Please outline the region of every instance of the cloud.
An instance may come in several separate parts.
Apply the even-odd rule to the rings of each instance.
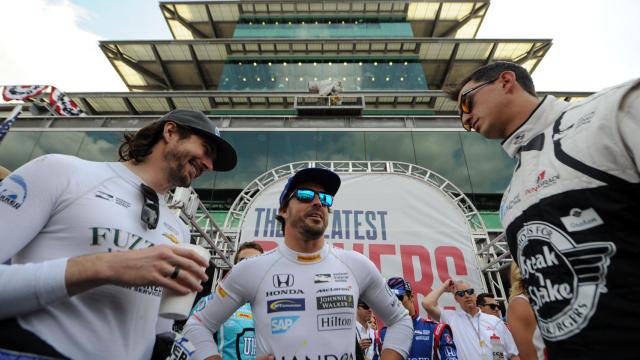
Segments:
[[[99,36],[81,29],[78,24],[81,20],[88,18],[89,14],[84,8],[74,5],[68,0],[57,1],[49,0],[22,0],[3,2],[0,21],[3,26],[3,35],[0,39],[0,85],[23,85],[42,84],[53,85],[66,92],[99,91],[127,91],[125,86],[98,46]]]
[[[636,0],[602,0],[586,2],[582,0],[492,0],[489,9],[478,34],[478,38],[546,38],[553,39],[552,46],[532,75],[538,91],[595,91],[640,76],[640,62],[636,60],[640,50],[640,34],[632,29],[637,29],[637,15],[640,10],[640,3]]]

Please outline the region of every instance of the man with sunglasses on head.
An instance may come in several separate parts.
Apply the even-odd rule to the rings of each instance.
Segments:
[[[119,150],[121,162],[93,162],[71,156],[54,154],[39,157],[20,167],[0,183],[0,226],[3,230],[0,264],[11,258],[10,265],[0,265],[0,357],[96,359],[150,359],[154,344],[159,307],[163,288],[182,294],[201,290],[208,262],[191,250],[174,247],[177,243],[190,241],[190,230],[165,203],[165,195],[176,186],[186,187],[206,170],[228,171],[236,165],[236,154],[233,148],[221,138],[218,130],[202,112],[177,109],[132,134],[126,134]]]
[[[392,277],[387,280],[388,285],[404,306],[408,311],[413,320],[414,332],[412,346],[407,360],[458,360],[457,350],[453,339],[453,335],[449,325],[428,320],[423,319],[419,314],[414,304],[415,299],[409,282],[400,277]],[[387,328],[385,327],[380,330],[380,341],[384,343]]]
[[[551,358],[602,358],[610,356],[612,347],[618,353],[634,357],[637,352],[635,341],[640,330],[640,306],[625,306],[625,317],[619,318],[621,304],[635,304],[640,296],[640,279],[637,275],[638,234],[636,217],[640,210],[640,100],[640,79],[635,79],[601,91],[579,101],[566,102],[549,95],[541,99],[537,97],[532,79],[524,68],[514,63],[497,62],[477,69],[450,91],[451,98],[458,101],[463,126],[491,139],[503,139],[502,148],[517,161],[512,179],[503,196],[500,213],[510,252],[522,272],[522,278]],[[619,330],[611,337],[610,329]],[[611,318],[618,319],[612,326]]]
[[[449,325],[453,332],[459,359],[464,360],[490,360],[494,358],[497,344],[499,351],[503,353],[505,359],[519,360],[517,348],[511,334],[502,320],[492,315],[485,314],[478,309],[476,301],[475,289],[471,288],[469,284],[463,281],[454,281],[449,279],[432,291],[422,300],[422,305],[430,316],[435,320]],[[441,310],[438,304],[439,299],[445,292],[452,293],[461,310],[445,308]]]
[[[317,168],[305,168],[289,178],[280,196],[278,219],[282,226],[285,242],[262,256],[245,260],[234,267],[229,274],[218,286],[212,299],[205,308],[194,313],[185,326],[184,335],[196,348],[193,358],[197,360],[208,359],[216,352],[210,335],[234,310],[249,301],[253,310],[256,332],[257,356],[285,360],[303,359],[354,360],[356,306],[362,298],[389,327],[386,343],[381,355],[382,360],[400,359],[407,356],[411,343],[412,331],[411,320],[406,311],[390,290],[374,264],[361,254],[332,247],[325,243],[324,235],[329,221],[329,213],[341,181],[338,175],[329,170]]]

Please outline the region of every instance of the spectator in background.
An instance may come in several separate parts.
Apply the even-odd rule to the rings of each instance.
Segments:
[[[369,326],[369,322],[372,317],[372,312],[369,306],[364,301],[360,300],[357,306],[356,321],[356,337],[362,353],[365,359],[366,360],[372,360],[376,354],[376,350],[374,345],[375,337],[375,330]]]
[[[505,359],[519,359],[518,351],[511,334],[502,320],[494,316],[483,313],[477,308],[475,290],[470,285],[463,281],[455,281],[449,279],[429,293],[422,301],[422,305],[428,313],[434,320],[443,322],[450,325],[456,338],[456,346],[459,358],[465,360],[489,359],[497,349],[493,349],[492,337],[499,337],[499,350],[505,354]],[[461,310],[441,310],[437,303],[444,292],[452,293]]]
[[[217,345],[219,354],[213,356],[215,360],[250,360],[255,359],[255,332],[253,316],[250,304],[246,303],[245,305],[236,310],[214,335],[215,341]],[[260,244],[256,242],[245,242],[240,245],[234,259],[234,265],[247,258],[261,255],[264,251]],[[194,308],[199,309],[204,308],[211,295],[202,298]]]
[[[390,288],[408,311],[413,320],[414,333],[411,350],[406,360],[430,360],[434,359],[447,360],[458,360],[456,348],[453,340],[453,336],[449,325],[428,320],[421,318],[415,308],[414,303],[414,298],[410,283],[399,277],[391,277],[387,282]],[[386,331],[386,327],[380,330],[380,340],[383,344]]]
[[[5,177],[11,173],[8,169],[2,166],[0,166],[0,181],[2,181]]]
[[[507,316],[507,321],[519,351],[520,356],[522,360],[545,360],[545,348],[542,336],[538,327],[535,316],[521,278],[520,271],[515,262],[511,263],[511,286]]]
[[[494,295],[490,293],[482,293],[477,296],[477,305],[483,313],[496,316],[496,317],[501,318],[500,307],[496,300]]]

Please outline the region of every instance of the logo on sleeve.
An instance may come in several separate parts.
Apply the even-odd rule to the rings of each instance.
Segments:
[[[291,298],[289,299],[283,299],[269,300],[267,303],[267,312],[269,313],[291,311],[305,311],[305,298]]]
[[[299,316],[284,316],[280,317],[273,317],[271,320],[271,330],[272,334],[279,334],[286,333],[294,324],[299,318]]]
[[[616,251],[615,244],[608,242],[591,242],[578,245],[563,231],[547,223],[537,221],[525,223],[523,228],[517,233],[518,263],[531,300],[531,304],[538,317],[538,324],[544,338],[553,341],[563,340],[578,333],[585,327],[596,310],[600,294],[606,292],[606,277],[610,260]]]
[[[17,210],[22,206],[25,201],[27,197],[27,185],[23,178],[18,175],[14,174],[9,176],[0,182],[0,202],[8,205],[12,207]]]

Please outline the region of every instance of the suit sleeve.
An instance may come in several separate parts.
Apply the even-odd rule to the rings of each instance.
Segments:
[[[247,280],[252,278],[249,272],[251,266],[246,266],[250,261],[245,261],[236,265],[218,285],[204,306],[195,310],[186,323],[182,334],[193,344],[196,349],[191,358],[195,360],[201,360],[220,353],[214,339],[213,335],[236,310],[252,298],[252,290],[253,281],[249,285]]]
[[[458,359],[456,346],[452,336],[452,332],[449,326],[444,324],[440,324],[437,326],[443,326],[443,330],[441,334],[439,334],[438,349],[433,350],[438,352],[441,360],[456,360]]]
[[[637,171],[640,173],[640,144],[638,134],[640,134],[640,80],[638,80],[635,85],[625,96],[621,104],[618,115],[618,124],[621,137],[626,148],[634,162]]]
[[[361,296],[377,315],[387,326],[386,334],[382,349],[393,349],[405,358],[407,357],[410,350],[413,336],[413,324],[408,312],[389,288],[382,276],[375,266],[369,259],[358,253],[352,253],[353,255],[348,264],[352,271],[358,278],[358,283],[361,290]]]
[[[0,183],[0,228],[3,229],[2,242],[0,249],[0,277],[0,319],[15,317],[40,309],[52,303],[68,297],[65,284],[66,258],[54,259],[38,263],[22,264],[10,264],[9,260],[32,241],[39,234],[59,205],[59,198],[64,194],[68,184],[68,174],[73,174],[75,170],[69,157],[54,155],[46,155],[30,161],[12,173]]]

